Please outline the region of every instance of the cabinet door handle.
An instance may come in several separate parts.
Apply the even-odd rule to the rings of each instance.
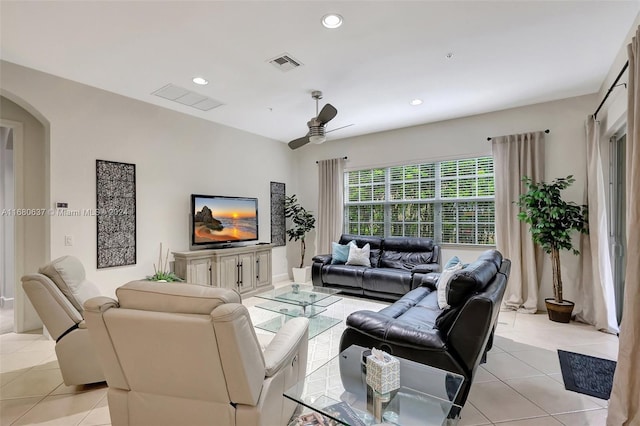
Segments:
[[[259,281],[260,275],[260,258],[257,258],[256,263],[256,279],[258,279]]]
[[[240,280],[241,286],[243,283],[243,264],[241,261],[239,265],[240,276]]]
[[[237,287],[240,287],[240,269],[239,271],[240,263],[236,264],[236,281]]]

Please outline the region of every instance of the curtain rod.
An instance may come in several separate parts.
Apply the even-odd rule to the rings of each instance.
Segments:
[[[348,158],[349,157],[346,156],[342,157],[342,159],[347,160]],[[316,161],[316,164],[320,163],[318,162],[320,161]]]
[[[619,80],[628,67],[629,63],[629,61],[627,60],[620,72],[608,90],[600,104],[594,114],[594,121],[597,117],[597,115],[612,91],[616,86]],[[626,83],[625,86],[626,88]]]
[[[551,130],[547,129],[543,131],[545,132],[544,133],[548,134],[551,132],[549,131]],[[492,137],[488,137],[487,140],[487,141],[491,141],[492,139]]]

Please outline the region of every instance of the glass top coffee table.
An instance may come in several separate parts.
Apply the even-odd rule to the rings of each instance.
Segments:
[[[400,362],[400,389],[384,395],[376,394],[366,383],[366,365],[363,361],[363,352],[368,349],[353,345],[310,374],[303,380],[283,393],[286,397],[341,424],[352,426],[369,426],[380,423],[398,426],[456,425],[461,407],[453,403],[465,379],[460,375],[397,357]]]
[[[342,298],[335,296],[339,291],[333,289],[295,283],[256,295],[256,297],[267,300],[263,303],[256,305],[256,307],[278,313],[283,315],[256,325],[257,328],[276,333],[288,318],[303,316],[309,318],[309,340],[341,322],[341,320],[321,315],[331,304],[338,302]]]

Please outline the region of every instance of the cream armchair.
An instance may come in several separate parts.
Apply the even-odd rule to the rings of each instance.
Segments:
[[[55,349],[63,380],[66,385],[78,385],[105,381],[104,376],[84,321],[82,304],[85,300],[100,294],[96,286],[85,279],[85,272],[80,260],[71,256],[63,256],[40,268],[37,274],[24,275],[21,279],[23,289],[52,338],[56,341]]]
[[[240,302],[240,297],[234,290],[185,284],[133,281],[116,290],[118,301],[104,297],[90,299],[85,304],[85,314],[90,334],[97,348],[109,387],[108,398],[111,421],[114,426],[129,425],[206,425],[271,426],[286,425],[296,407],[295,403],[283,397],[283,392],[304,377],[306,372],[308,337],[308,319],[296,318],[286,322],[263,352],[260,347],[247,309]]]

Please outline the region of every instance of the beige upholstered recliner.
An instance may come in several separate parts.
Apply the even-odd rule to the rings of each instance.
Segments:
[[[85,272],[80,260],[71,256],[65,256],[52,261],[39,269],[39,273],[26,275],[21,278],[23,288],[51,337],[56,341],[55,349],[63,380],[66,385],[78,385],[105,381],[105,379],[83,318],[83,304],[85,300],[101,294],[95,285],[85,279]]]
[[[86,319],[91,336],[97,347],[109,386],[108,399],[112,425],[204,425],[273,426],[286,425],[297,405],[283,396],[283,392],[303,378],[306,371],[308,336],[308,319],[296,318],[286,322],[263,352],[258,342],[248,311],[240,302],[240,297],[234,290],[185,284],[133,281],[116,290],[118,301],[104,297],[90,299],[85,304]]]

